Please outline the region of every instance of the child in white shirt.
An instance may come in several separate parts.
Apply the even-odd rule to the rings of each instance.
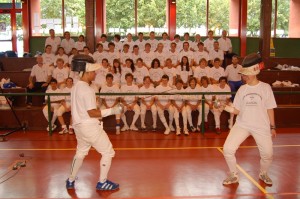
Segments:
[[[175,131],[175,130],[172,125],[173,120],[174,116],[174,109],[171,103],[170,96],[171,95],[157,95],[155,99],[156,100],[156,104],[159,117],[165,128],[166,129],[164,133],[166,135],[170,133],[170,131]],[[168,83],[169,79],[167,75],[163,75],[162,77],[161,84],[155,88],[155,92],[158,93],[164,93],[169,92],[172,90],[173,90],[169,85]],[[164,113],[164,111],[168,111],[169,113],[169,126],[168,126]]]
[[[150,110],[152,114],[152,131],[156,131],[157,125],[157,108],[155,102],[155,96],[152,96],[147,95],[143,96],[140,96],[140,100],[141,116],[140,114],[141,122],[141,126],[142,130],[146,131],[146,126],[145,122],[146,112],[148,110]],[[155,89],[151,83],[151,80],[149,76],[145,76],[143,79],[143,85],[139,90],[140,93],[151,93],[155,92]]]

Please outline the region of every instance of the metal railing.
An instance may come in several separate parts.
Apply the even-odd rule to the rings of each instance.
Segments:
[[[202,113],[204,113],[205,105],[205,95],[232,95],[237,93],[235,92],[195,92],[191,93],[181,92],[171,92],[171,90],[167,92],[157,93],[153,92],[153,93],[148,92],[138,93],[96,93],[96,96],[119,96],[117,97],[126,96],[143,96],[147,95],[151,97],[151,96],[164,95],[197,95],[201,96],[202,109]],[[71,94],[69,93],[0,93],[0,96],[10,97],[11,96],[47,96],[48,116],[48,118],[52,118],[51,117],[51,96],[67,96]],[[274,95],[284,95],[293,94],[300,95],[300,91],[273,91]],[[201,133],[203,133],[204,135],[205,130],[204,126],[205,116],[206,115],[202,114]],[[49,127],[49,134],[51,137],[52,133],[52,129],[51,120],[49,119],[48,123]],[[174,90],[176,89],[171,89]]]

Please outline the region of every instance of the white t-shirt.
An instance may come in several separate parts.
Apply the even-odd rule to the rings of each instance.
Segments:
[[[215,41],[214,39],[210,40],[208,37],[203,43],[204,43],[204,46],[209,52],[214,49],[213,45]]]
[[[160,52],[156,51],[154,57],[158,59],[160,61],[160,65],[163,66],[165,65],[165,61],[167,57],[168,53],[169,52],[165,51]]]
[[[133,46],[135,45],[135,42],[133,41],[130,42],[127,40],[123,42],[123,47],[126,43],[127,44],[129,45],[129,51],[131,54],[133,50]]]
[[[100,92],[101,93],[119,93],[120,91],[119,86],[115,84],[111,86],[109,86],[106,84],[104,84],[101,89]],[[105,99],[106,104],[110,107],[114,104],[118,96],[114,95],[110,96],[106,95],[101,96],[102,99]]]
[[[109,72],[109,68],[108,67],[106,68],[102,66],[101,65],[100,70],[99,68],[96,72],[96,77],[94,82],[99,86],[102,86],[102,84],[105,84],[106,80],[106,76]]]
[[[178,71],[177,74],[180,75],[181,78],[184,83],[187,83],[190,75],[191,77],[193,73],[192,74],[192,70],[191,66],[189,71],[186,70],[186,66],[183,66],[183,70],[181,69],[181,65],[178,65],[177,68]]]
[[[134,43],[134,45],[138,45],[139,49],[140,52],[144,51],[145,47],[145,42],[146,44],[145,40],[139,41],[141,40],[136,40]]]
[[[170,101],[170,95],[157,95],[156,97],[157,99],[160,103],[161,104],[164,106]],[[171,92],[173,89],[169,86],[163,87],[165,86],[159,85],[155,88],[155,92],[158,93],[164,93]]]
[[[93,53],[93,58],[96,63],[102,63],[102,60],[105,58],[107,58],[108,54],[106,51],[102,51],[101,53],[98,51],[97,51]]]
[[[82,41],[83,42],[77,41],[76,41],[74,46],[77,50],[82,51],[85,46],[86,46],[86,42]]]
[[[183,40],[182,43],[182,47],[183,49],[183,44],[184,42],[188,42],[189,44],[189,49],[192,47],[193,43],[193,41],[189,40],[185,41],[187,40]]]
[[[72,48],[76,47],[75,46],[75,42],[71,37],[69,40],[63,39],[61,42],[61,47],[63,47],[65,51],[66,54],[69,54],[71,52]]]
[[[202,96],[200,95],[187,95],[186,94],[185,99],[189,101],[190,104],[195,105],[197,104],[200,99],[201,101]],[[201,92],[201,87],[198,85],[197,84],[195,88],[191,88],[190,86],[185,89],[186,92],[189,93],[194,93]]]
[[[112,66],[113,64],[113,60],[116,59],[120,59],[120,53],[117,51],[113,51],[115,52],[109,52],[107,53],[107,57],[105,58],[107,58],[110,65]]]
[[[134,63],[135,64],[138,58],[141,58],[141,53],[135,54],[136,53],[132,53],[132,59]],[[139,50],[139,52],[140,52],[140,51]]]
[[[126,53],[122,51],[120,54],[120,61],[123,65],[124,63],[125,65],[126,59],[132,59],[132,53],[128,51],[127,53]]]
[[[261,133],[268,133],[269,136],[271,136],[270,129],[270,123],[269,118],[267,113],[267,109],[272,109],[277,107],[273,92],[269,84],[263,82],[259,82],[256,86],[245,85],[241,86],[234,98],[233,106],[240,111],[237,116],[235,125],[237,125],[248,130],[252,132]]]
[[[73,85],[75,85],[80,79],[79,72],[75,71],[70,71],[69,78],[70,76],[73,80]]]
[[[71,108],[73,125],[82,124],[97,124],[100,122],[95,118],[91,118],[88,113],[87,111],[90,110],[95,109],[97,108],[95,92],[94,89],[89,86],[89,84],[83,81],[79,81],[73,88],[71,92]]]
[[[115,44],[115,51],[120,52],[123,48],[123,44],[120,40],[119,42],[114,41],[113,43]]]
[[[57,80],[58,83],[63,82],[68,78],[69,74],[69,69],[65,67],[61,68],[61,69],[57,67],[53,70],[52,77]]]
[[[67,106],[70,107],[71,105],[71,97],[69,96],[63,96],[65,100]],[[71,88],[67,87],[66,87],[60,91],[62,92],[60,93],[71,93],[72,87]]]
[[[169,85],[173,85],[174,82],[173,81],[174,76],[176,76],[178,72],[176,68],[172,67],[171,68],[165,67],[163,69],[164,74],[166,74],[169,78]]]
[[[108,46],[109,42],[105,41],[105,42],[100,41],[100,42],[97,43],[101,43],[103,46],[103,50],[106,50],[104,51],[109,50]]]
[[[215,86],[210,84],[206,87],[202,86],[200,88],[200,92],[204,92],[209,93],[210,92],[214,92],[215,89],[214,88]],[[212,99],[212,95],[205,95],[205,99],[211,101]],[[201,97],[202,99],[202,96]]]
[[[220,77],[225,76],[224,68],[221,67],[217,68],[213,67],[211,68],[210,69],[210,73],[209,77],[210,77],[218,81]]]
[[[194,59],[194,55],[193,51],[187,50],[189,51],[186,51],[182,50],[179,54],[178,60],[181,62],[183,56],[189,57],[188,58],[188,60],[191,65],[191,61]]]
[[[121,84],[121,74],[119,73],[113,73],[113,83],[119,85]]]
[[[48,65],[48,66],[52,64],[54,64],[54,63],[56,60],[56,58],[54,54],[53,53],[47,54],[49,53],[44,53],[42,54],[43,60],[43,64]]]
[[[183,42],[179,40],[177,43],[174,39],[172,42],[176,43],[176,48],[179,53],[183,48]]]
[[[57,101],[65,99],[64,98],[64,96],[56,95],[52,95],[54,96],[50,96],[50,101],[53,102]],[[52,90],[52,89],[50,86],[46,91],[46,93],[62,93],[60,89],[58,87],[56,90]],[[48,98],[47,94],[46,96],[45,94],[45,100],[49,99]]]
[[[149,69],[149,71],[150,77],[152,81],[156,81],[156,82],[160,81],[164,73],[162,69],[160,68],[153,68]]]
[[[210,60],[209,55],[206,51],[202,51],[201,53],[198,49],[198,51],[195,51],[194,54],[194,60],[196,65],[199,65],[199,61],[203,58],[207,61],[208,61]]]
[[[57,38],[56,36],[53,40],[51,37],[46,38],[45,45],[45,46],[50,45],[52,46],[52,53],[53,53],[55,54],[59,45],[61,44],[61,38],[57,36]]]
[[[149,76],[149,72],[147,68],[144,66],[140,67],[136,67],[133,76],[134,74],[134,79],[136,80],[136,84],[141,84],[143,83],[143,79],[145,76]]]
[[[198,50],[198,44],[199,42],[193,41],[190,46],[195,51],[197,51]],[[200,42],[201,42],[201,41]]]
[[[164,49],[163,47],[164,51],[169,51],[171,42],[171,41],[167,39],[165,40],[159,40],[158,44],[159,43],[162,43],[164,47]]]
[[[168,56],[165,58],[170,58],[172,60],[172,64],[176,66],[177,65],[179,60],[178,61],[179,54],[177,50],[175,52],[167,51],[169,52],[165,55]]]
[[[158,40],[156,39],[150,40],[152,39],[149,39],[145,42],[148,43],[151,45],[151,50],[154,51],[156,50],[158,42]]]
[[[122,67],[121,72],[121,84],[126,84],[126,82],[125,77],[127,73],[129,73],[133,74],[132,70],[131,69],[131,68],[126,67]]]
[[[230,87],[226,84],[224,88],[221,88],[219,85],[215,85],[214,88],[214,92],[231,92],[231,91]],[[225,100],[231,97],[231,95],[229,94],[224,94],[220,95],[216,95],[216,99],[220,100],[221,101],[227,101]]]
[[[151,51],[147,53],[148,52],[143,51],[141,54],[141,58],[142,58],[144,63],[149,67],[151,67],[152,60],[155,58],[155,53]]]
[[[59,58],[64,60],[64,64],[69,63],[69,59],[67,55],[65,54],[64,53],[61,57],[58,53],[55,57],[55,60],[54,65],[56,65],[57,58],[58,60]]]
[[[217,50],[212,49],[211,51],[210,49],[209,56],[209,60],[213,60],[212,61],[216,58],[219,58],[220,60],[224,60],[224,52],[221,50],[215,51]]]
[[[74,55],[73,54],[69,56],[68,58],[68,62],[71,66]]]
[[[209,77],[210,75],[210,69],[207,65],[205,68],[201,68],[200,66],[195,66],[197,67],[193,67],[193,76],[196,78],[200,80],[201,78],[201,77],[205,76]]]
[[[170,98],[171,100],[175,100],[173,101],[175,102],[177,106],[181,107],[185,102],[186,97],[185,95],[175,94],[173,95],[171,95]],[[181,88],[179,91],[176,87],[176,90],[175,88],[173,92],[172,90],[172,93],[181,93],[186,92],[185,89]]]
[[[228,65],[225,70],[225,76],[227,77],[228,81],[241,81],[241,74],[239,74],[239,72],[242,68],[242,66],[238,64],[237,64],[235,68],[233,65],[233,64],[229,65]]]
[[[121,92],[124,93],[135,93],[139,92],[139,89],[137,85],[133,84],[129,86],[130,85],[125,84],[123,85],[121,85]],[[124,99],[127,104],[130,104],[134,102],[136,97],[137,96],[131,95],[127,95],[123,97],[125,98]]]
[[[46,82],[48,78],[48,76],[51,76],[51,72],[50,68],[46,65],[39,66],[38,64],[37,64],[33,66],[31,72],[30,76],[34,77],[36,78],[36,82]]]
[[[225,39],[221,37],[221,38],[218,39],[220,50],[225,51],[229,51],[230,48],[232,48],[232,44],[230,39],[228,38]]]
[[[145,88],[144,84],[139,90],[140,93],[154,93],[155,91],[155,87],[154,89],[153,85],[150,85],[149,88]],[[147,95],[141,95],[138,97],[143,98],[144,98],[145,102],[148,103],[152,100],[153,96]]]

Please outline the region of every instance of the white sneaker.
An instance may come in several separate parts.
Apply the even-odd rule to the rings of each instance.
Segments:
[[[130,128],[130,130],[137,131],[138,131],[138,129],[135,125],[131,125]]]
[[[259,177],[259,179],[263,181],[264,183],[268,185],[272,185],[273,184],[271,179],[269,177],[266,172],[260,172]]]
[[[170,131],[174,132],[175,130],[176,129],[172,126],[174,125],[170,125],[169,127]]]
[[[228,177],[223,181],[223,185],[228,185],[236,183],[238,183],[239,179],[238,174],[236,172],[232,172],[230,173],[229,173]]]
[[[170,128],[166,128],[165,132],[163,133],[166,135],[168,135],[170,132]]]
[[[54,123],[52,126],[52,131],[54,131],[57,127]],[[50,130],[49,125],[47,128],[48,133]]]
[[[129,130],[129,127],[126,125],[122,127],[121,130],[122,132],[125,131]]]
[[[189,132],[187,128],[185,130],[184,128],[184,133],[185,135],[189,135]]]
[[[180,135],[181,134],[181,130],[182,129],[178,128],[176,130],[176,135]]]
[[[59,133],[59,134],[63,134],[68,133],[68,129],[67,128],[63,128]]]

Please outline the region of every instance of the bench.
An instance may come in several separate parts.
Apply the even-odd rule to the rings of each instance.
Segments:
[[[4,65],[3,66],[4,71],[23,71],[25,69],[32,68],[37,62],[35,57],[25,58],[14,58],[6,57],[4,58],[0,58],[0,62]]]
[[[42,112],[42,106],[33,106],[30,110],[25,107],[14,107],[14,111],[18,116],[21,123],[28,127],[29,130],[45,130],[48,124]],[[13,114],[12,110],[0,110],[0,128],[14,128],[18,127],[18,123]],[[115,131],[115,127],[116,123],[115,120],[115,116],[110,116],[103,119],[104,123],[104,129],[108,131]],[[228,130],[228,123],[229,115],[226,111],[221,114],[221,130]],[[210,131],[213,131],[215,126],[213,113],[212,115],[211,111],[208,116],[209,128]],[[147,112],[145,121],[147,126],[151,126],[152,119],[151,112]],[[164,127],[158,116],[157,120],[157,124],[158,130],[164,131]],[[134,112],[128,112],[126,113],[128,120],[128,124],[131,124],[131,120],[133,116]],[[192,116],[195,127],[197,123],[198,114],[197,112],[193,112],[193,116]],[[64,118],[67,125],[70,119],[70,113],[64,113]],[[139,118],[136,123],[136,127],[141,127]],[[182,119],[180,116],[180,123],[182,128]],[[175,123],[173,120],[173,125],[175,129]],[[165,116],[168,117],[168,113],[165,113]],[[58,121],[55,121],[59,128]]]
[[[269,83],[271,86],[276,80],[280,81],[284,81],[288,80],[294,83],[300,84],[300,71],[290,71],[272,70],[262,70],[258,76],[258,79],[266,83]]]
[[[278,105],[278,107],[274,110],[275,114],[275,122],[278,128],[279,127],[300,127],[300,122],[299,118],[300,110],[300,104],[286,104],[284,105]]]

